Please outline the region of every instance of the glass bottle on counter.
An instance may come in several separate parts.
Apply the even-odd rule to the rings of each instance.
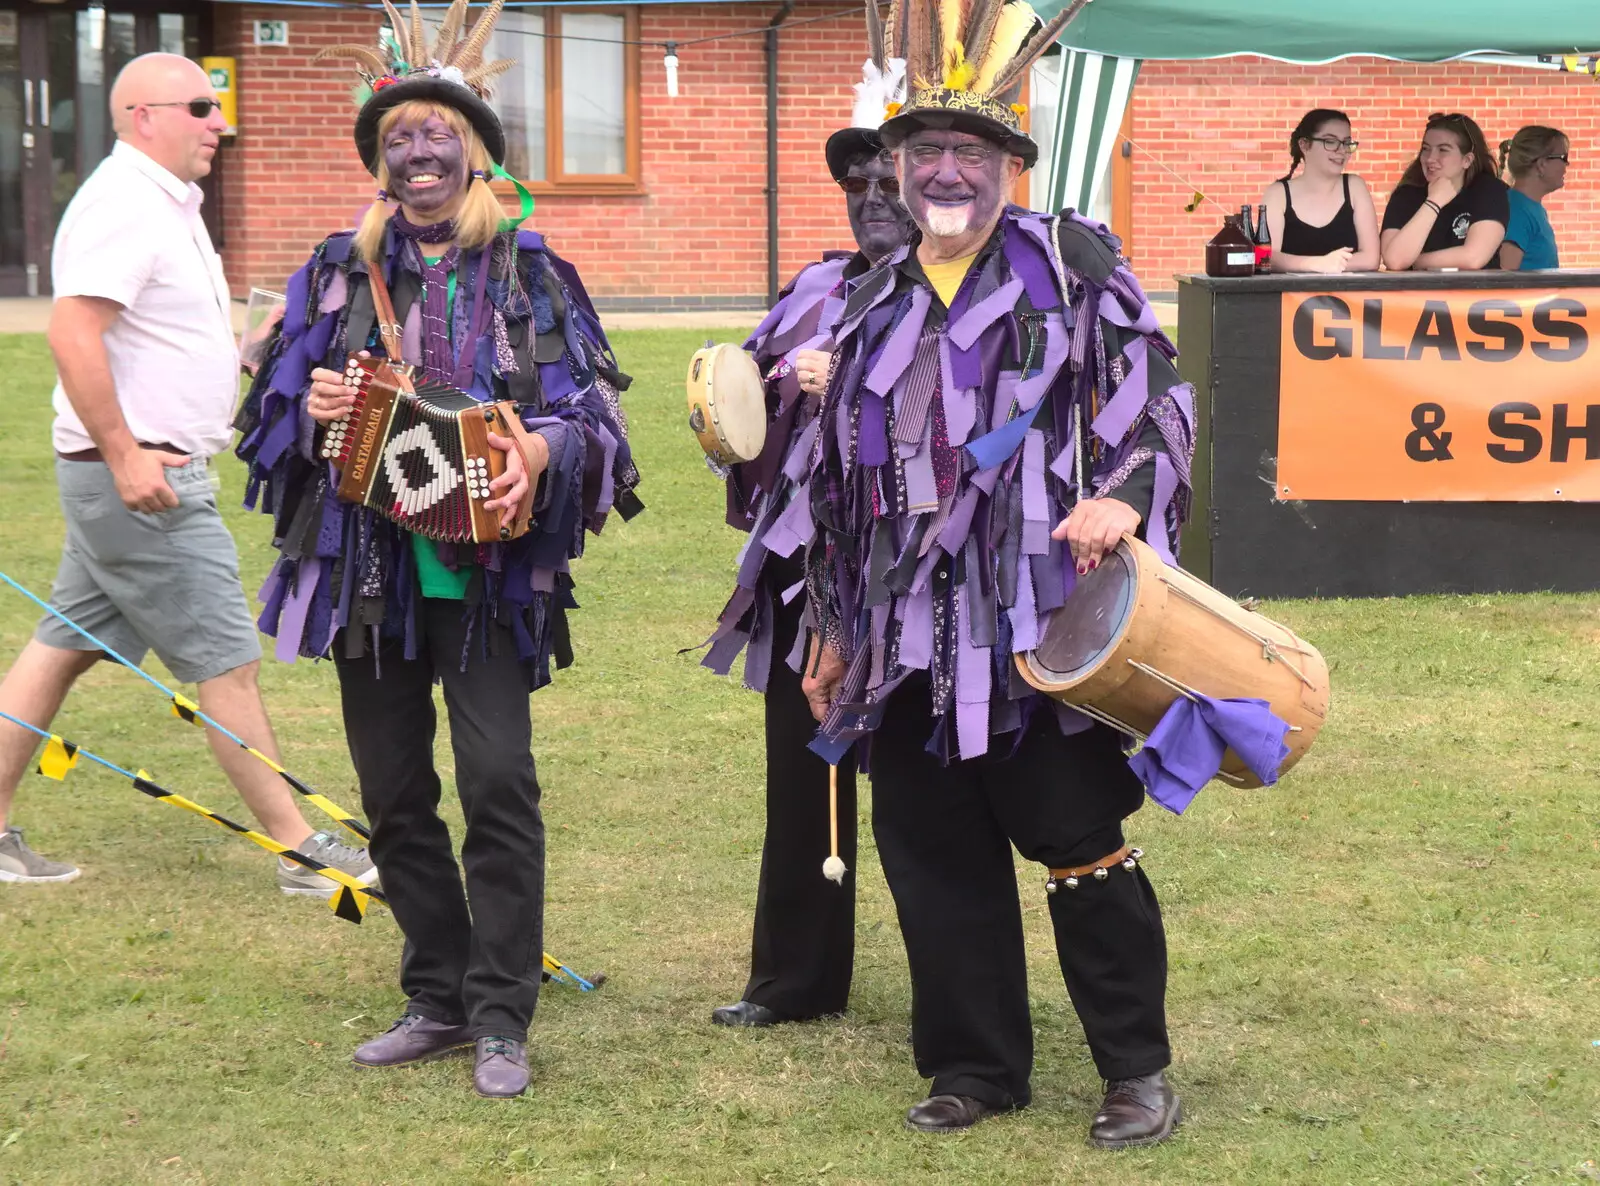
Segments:
[[[1254,241],[1256,236],[1255,228],[1252,222],[1251,206],[1248,202],[1241,205],[1239,220],[1245,235]]]
[[[1250,235],[1245,232],[1239,215],[1227,215],[1220,231],[1205,245],[1205,272],[1210,277],[1248,277],[1255,273],[1255,246]]]
[[[1253,238],[1255,246],[1255,269],[1258,274],[1265,274],[1271,272],[1272,242],[1267,217],[1267,210],[1264,204],[1260,206]]]

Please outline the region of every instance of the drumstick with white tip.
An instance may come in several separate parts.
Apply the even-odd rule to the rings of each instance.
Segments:
[[[830,854],[823,864],[823,875],[841,886],[847,867],[839,856],[838,829],[837,766],[830,763],[829,770],[830,776],[829,799],[830,821]]]

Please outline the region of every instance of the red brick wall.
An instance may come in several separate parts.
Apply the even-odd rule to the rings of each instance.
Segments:
[[[640,49],[643,196],[539,196],[531,224],[580,269],[593,295],[636,301],[666,297],[759,305],[766,291],[765,86],[763,39],[758,34],[679,48],[679,98],[667,98],[660,50]],[[352,223],[374,188],[350,144],[352,70],[309,62],[316,49],[336,41],[371,42],[378,17],[316,10],[217,5],[217,52],[238,57],[240,137],[227,151],[224,176],[225,260],[235,290],[282,281],[324,234]],[[825,248],[851,244],[841,196],[825,171],[821,146],[828,133],[849,120],[852,74],[865,54],[859,19],[852,16],[798,26],[780,35],[780,273],[783,280]],[[720,3],[642,7],[640,39],[664,42],[758,28],[771,16],[773,5]],[[288,15],[291,46],[260,49],[247,43],[253,19]],[[800,0],[791,21],[839,11],[840,5]]]
[[[1494,146],[1524,123],[1551,123],[1570,133],[1574,155],[1568,189],[1548,200],[1566,264],[1600,264],[1600,192],[1585,171],[1600,128],[1595,81],[1549,72],[1473,64],[1418,66],[1362,58],[1311,68],[1237,57],[1215,62],[1148,62],[1134,91],[1131,255],[1150,290],[1170,291],[1174,273],[1196,270],[1222,212],[1259,199],[1267,183],[1286,169],[1286,137],[1304,109],[1328,105],[1348,111],[1362,145],[1353,167],[1371,183],[1380,207],[1414,150],[1427,112],[1462,109],[1478,118]],[[641,47],[642,196],[541,195],[531,224],[578,266],[595,296],[630,303],[758,305],[766,289],[764,61],[760,34],[680,47],[680,96],[669,100],[659,50]],[[226,152],[223,177],[226,264],[236,292],[258,283],[279,284],[325,233],[353,223],[373,190],[350,141],[352,71],[309,62],[316,49],[339,40],[366,43],[376,36],[377,17],[328,10],[216,5],[217,51],[238,57],[240,137]],[[785,279],[824,248],[850,245],[841,196],[825,172],[821,144],[848,116],[863,48],[859,20],[853,15],[793,26],[780,35],[780,277]],[[772,5],[708,3],[642,7],[640,39],[660,43],[761,28]],[[261,49],[247,43],[251,20],[289,15],[291,47]],[[840,11],[837,4],[800,0],[792,22]],[[1182,209],[1195,187],[1215,201],[1190,215]]]
[[[1320,66],[1295,66],[1254,57],[1200,62],[1151,61],[1143,66],[1134,91],[1132,121],[1133,159],[1132,256],[1144,282],[1151,290],[1171,290],[1173,274],[1203,267],[1203,244],[1219,227],[1222,211],[1235,212],[1244,201],[1258,202],[1267,184],[1288,169],[1288,136],[1304,111],[1319,106],[1347,111],[1361,146],[1350,168],[1369,181],[1381,215],[1387,196],[1415,153],[1427,114],[1437,111],[1465,111],[1481,125],[1493,151],[1520,126],[1538,122],[1563,129],[1572,140],[1573,162],[1565,189],[1546,200],[1565,266],[1600,264],[1600,190],[1588,165],[1600,136],[1600,92],[1594,79],[1554,72],[1469,63],[1412,65],[1362,57]],[[1183,209],[1196,188],[1215,201],[1189,215]]]

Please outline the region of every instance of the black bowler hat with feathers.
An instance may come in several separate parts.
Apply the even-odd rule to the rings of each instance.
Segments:
[[[390,0],[383,0],[390,24],[380,30],[376,47],[349,44],[333,45],[319,52],[313,60],[338,59],[353,61],[360,77],[355,94],[359,109],[354,134],[362,162],[376,175],[379,156],[377,127],[384,112],[413,99],[429,100],[454,108],[467,118],[497,165],[503,163],[506,150],[505,135],[499,119],[486,100],[490,94],[490,81],[516,64],[514,58],[484,62],[483,53],[505,0],[494,0],[466,31],[467,0],[453,0],[435,37],[427,38],[417,0],[411,0],[408,21]]]
[[[886,146],[893,148],[918,128],[952,128],[985,137],[1021,158],[1029,168],[1037,161],[1038,147],[1021,128],[1026,109],[1016,101],[1029,70],[1062,33],[1088,0],[1074,0],[1044,25],[1025,0],[894,0],[885,31],[886,53],[906,59],[908,96],[879,129]]]

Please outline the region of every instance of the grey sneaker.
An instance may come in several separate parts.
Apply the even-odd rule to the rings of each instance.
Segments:
[[[378,889],[378,873],[366,850],[343,844],[328,832],[317,832],[307,839],[299,850],[304,855],[348,874],[366,886]],[[278,862],[277,879],[281,891],[288,895],[305,895],[329,898],[339,888],[334,881],[302,866],[286,864],[281,858]]]
[[[25,842],[20,829],[13,828],[0,833],[0,882],[33,883],[62,883],[76,879],[81,871],[72,865],[47,859],[34,852]]]

